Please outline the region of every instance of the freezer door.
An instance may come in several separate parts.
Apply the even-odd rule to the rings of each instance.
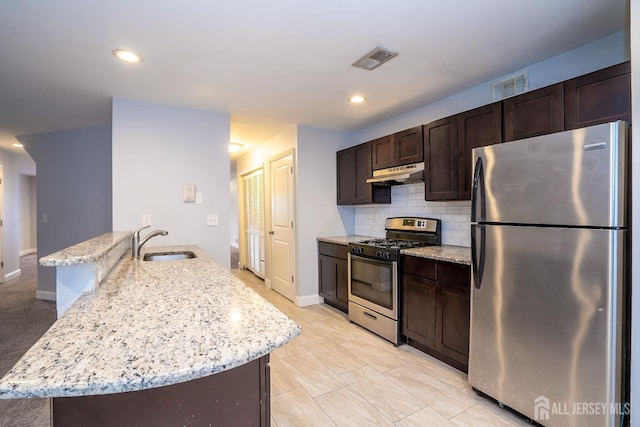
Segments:
[[[498,223],[563,225],[605,227],[625,227],[626,140],[627,126],[626,122],[614,122],[595,126],[479,148],[473,150],[474,168],[474,182],[472,200],[472,221]]]
[[[625,231],[593,229],[544,228],[486,225],[475,225],[472,229],[476,248],[474,252],[469,367],[469,381],[472,386],[546,426],[614,427],[619,423],[615,404],[621,400],[621,358],[622,292],[624,280],[623,259]],[[613,411],[609,406],[604,413],[594,414],[587,408],[584,415],[574,413],[593,405],[603,405],[613,403]],[[540,405],[546,406],[549,418],[545,420]]]

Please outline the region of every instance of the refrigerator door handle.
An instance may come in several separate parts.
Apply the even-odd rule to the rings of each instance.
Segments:
[[[486,215],[486,211],[484,197],[484,170],[482,157],[477,157],[474,167],[474,173],[471,200],[472,200],[471,207],[471,222],[481,221],[485,219]],[[480,214],[477,213],[478,203],[480,208]]]
[[[480,289],[481,286],[485,260],[485,251],[486,229],[484,225],[473,224],[471,227],[471,253],[472,275],[472,279],[475,289]],[[480,230],[480,236],[478,240],[477,233]]]

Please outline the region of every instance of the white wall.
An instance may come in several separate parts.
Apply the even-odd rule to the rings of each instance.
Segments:
[[[36,241],[36,192],[35,177],[27,175],[19,174],[19,200],[20,236],[20,242],[19,251],[20,255],[28,253],[34,252],[37,246]]]
[[[238,197],[238,181],[237,177],[232,177],[230,181],[230,246],[238,247],[239,243],[239,220]],[[237,266],[232,266],[232,268],[237,268]]]
[[[152,229],[166,229],[170,234],[165,237],[155,237],[148,245],[194,244],[199,246],[220,263],[228,268],[230,264],[229,240],[230,232],[230,202],[229,191],[230,161],[228,149],[230,120],[228,114],[160,105],[116,98],[113,102],[112,131],[113,177],[113,230],[134,230],[142,225],[142,214],[150,214],[152,219]],[[183,184],[195,184],[197,192],[202,193],[204,202],[200,205],[182,201]],[[218,214],[219,226],[206,226],[206,214]]]
[[[443,219],[443,244],[469,246],[468,226],[470,211],[468,202],[424,202],[424,186],[418,185],[412,188],[393,187],[392,192],[392,205],[357,206],[355,210],[356,234],[376,236],[384,235],[384,221],[387,217],[416,215]],[[533,90],[626,61],[630,57],[628,37],[627,33],[620,32],[585,46],[527,67],[529,78],[529,90]],[[353,145],[442,118],[491,103],[491,83],[498,78],[460,93],[353,133],[351,143]]]
[[[337,175],[336,168],[336,152],[346,147],[349,143],[348,133],[304,126],[298,126],[296,202],[296,249],[297,305],[302,306],[316,303],[320,300],[318,294],[318,276],[317,237],[347,235],[354,234],[354,209],[350,206],[337,206],[336,201]]]
[[[291,126],[278,135],[256,147],[256,148],[237,159],[237,169],[238,175],[243,175],[251,171],[261,167],[271,158],[292,149],[295,149],[297,145],[297,130],[296,126]]]

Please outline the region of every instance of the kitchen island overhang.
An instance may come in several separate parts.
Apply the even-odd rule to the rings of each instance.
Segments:
[[[197,258],[175,261],[152,262],[132,259],[125,254],[96,290],[82,295],[0,381],[0,398],[61,398],[104,395],[145,390],[187,382],[229,370],[262,359],[268,370],[264,357],[300,334],[301,327],[257,294],[196,246],[171,246],[146,250],[193,251]]]

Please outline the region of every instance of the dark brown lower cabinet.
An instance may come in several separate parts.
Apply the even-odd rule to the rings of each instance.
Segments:
[[[402,333],[407,339],[408,344],[435,357],[464,372],[468,370],[469,337],[470,325],[470,267],[466,265],[437,261],[408,256],[403,258],[402,295],[403,306],[402,325]]]
[[[318,242],[318,254],[319,294],[324,298],[324,302],[346,313],[348,312],[348,276],[347,261],[348,247],[343,245],[335,244],[324,242]]]
[[[51,427],[77,427],[150,426],[165,427],[182,425],[213,426],[234,426],[245,425],[270,426],[270,405],[269,356],[268,355],[232,369],[191,381],[145,390],[114,394],[59,398],[52,398],[51,403],[52,418]]]

